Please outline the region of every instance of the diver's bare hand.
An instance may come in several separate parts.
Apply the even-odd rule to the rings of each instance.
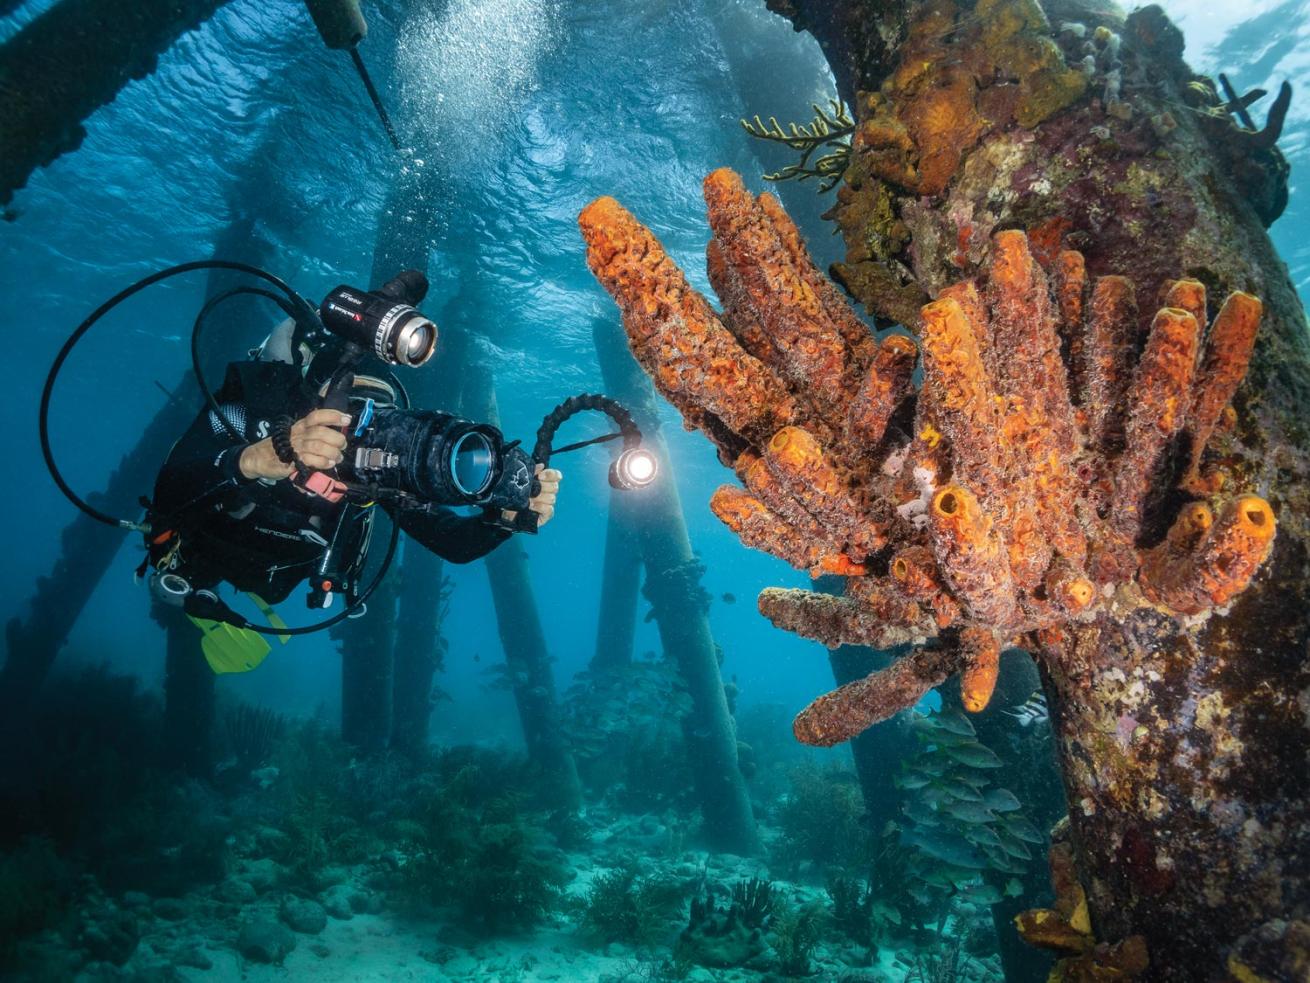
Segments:
[[[538,515],[537,527],[543,527],[553,516],[562,474],[559,470],[545,468],[545,465],[537,464],[535,475],[540,486],[540,492],[529,501],[529,508]],[[504,511],[505,522],[513,522],[517,513],[513,511]]]
[[[350,423],[352,417],[339,411],[319,408],[291,425],[289,436],[293,450],[306,467],[315,470],[329,470],[343,461],[347,440],[339,428]],[[245,477],[279,480],[289,477],[295,470],[295,466],[281,461],[274,450],[271,439],[267,438],[244,448],[240,460],[240,470]]]

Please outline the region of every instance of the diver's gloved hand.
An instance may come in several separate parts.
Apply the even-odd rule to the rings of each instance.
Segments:
[[[562,475],[560,471],[538,464],[534,473],[541,490],[529,500],[529,508],[538,515],[537,528],[543,526],[553,517]],[[508,524],[513,524],[517,515],[516,511],[506,510],[503,514],[504,521]]]
[[[289,436],[292,448],[303,464],[313,470],[329,470],[342,462],[348,439],[339,428],[349,425],[352,419],[349,415],[333,409],[317,409],[291,425]],[[295,470],[295,463],[284,463],[279,457],[270,437],[248,446],[242,451],[239,464],[242,475],[249,479],[281,480],[291,476]]]

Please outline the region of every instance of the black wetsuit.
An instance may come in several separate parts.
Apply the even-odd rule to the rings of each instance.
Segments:
[[[238,464],[243,447],[267,437],[273,420],[288,415],[297,420],[316,408],[296,367],[283,362],[249,361],[231,364],[216,399],[243,441],[236,441],[210,409],[204,409],[172,449],[158,477],[153,502],[154,528],[175,530],[180,536],[178,571],[196,588],[212,587],[222,580],[276,604],[312,574],[340,526],[334,554],[352,562],[367,549],[372,510],[307,494],[288,480],[273,482],[243,478]],[[446,508],[387,509],[407,535],[449,562],[464,563],[480,558],[505,541],[512,533],[477,516],[461,516]],[[372,390],[368,379],[359,378],[354,398],[371,397],[381,403],[391,395],[384,385]]]

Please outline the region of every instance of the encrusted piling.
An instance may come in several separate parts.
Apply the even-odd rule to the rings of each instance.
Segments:
[[[153,73],[159,58],[177,38],[209,18],[226,0],[76,0],[60,0],[0,46],[0,205],[6,204],[37,168],[78,147],[85,136],[84,122],[95,110],[112,101],[125,84]]]
[[[676,662],[693,707],[683,723],[683,732],[707,839],[719,849],[748,856],[760,852],[760,842],[747,788],[739,766],[735,728],[728,709],[717,651],[708,620],[709,597],[699,583],[702,570],[692,551],[675,480],[675,468],[659,431],[652,390],[625,349],[620,328],[609,319],[597,322],[594,332],[606,391],[629,407],[642,426],[646,444],[660,459],[660,479],[643,490],[629,493],[637,537],[646,572],[645,595],[650,602],[666,658]]]
[[[648,231],[611,199],[587,207],[579,218],[593,271],[618,302],[639,360],[692,426],[704,430],[745,484],[716,491],[713,509],[745,542],[818,575],[842,565],[844,596],[768,588],[759,609],[777,625],[827,644],[911,645],[898,661],[815,700],[795,719],[797,737],[820,745],[849,739],[960,671],[964,706],[980,712],[990,699],[1002,646],[1020,645],[1036,656],[1047,679],[1070,802],[1074,849],[1087,890],[1094,938],[1060,966],[1058,980],[1100,970],[1137,974],[1145,951],[1156,979],[1206,980],[1249,967],[1300,966],[1299,929],[1283,921],[1307,901],[1307,879],[1284,858],[1310,859],[1310,790],[1302,780],[1308,741],[1296,696],[1307,688],[1306,504],[1307,447],[1295,417],[1310,386],[1304,316],[1262,234],[1225,198],[1198,196],[1218,220],[1243,230],[1245,253],[1195,234],[1174,257],[1197,255],[1214,264],[1204,278],[1170,276],[1139,239],[1106,244],[1084,228],[1074,249],[1068,237],[1083,213],[1062,214],[1059,200],[1018,198],[999,232],[928,237],[914,259],[923,291],[938,297],[908,319],[924,356],[923,387],[905,394],[914,422],[911,433],[862,443],[829,378],[859,373],[838,318],[820,306],[802,256],[767,239],[775,204],[744,195],[739,181],[717,171],[705,184],[722,315],[697,299]],[[978,211],[998,176],[967,185],[970,165],[988,146],[1083,115],[1086,82],[1071,84],[1039,11],[1019,29],[986,20],[1025,3],[1001,1],[957,30],[978,42],[995,26],[997,44],[1045,36],[1041,66],[1004,96],[1019,100],[934,164],[931,192],[922,173],[896,169],[890,130],[856,145],[856,160],[907,192],[903,210],[923,227],[948,220],[925,193],[950,197],[955,216]],[[902,165],[910,169],[942,131],[910,126],[926,91],[889,89],[865,108],[867,126],[908,126]],[[908,50],[937,72],[935,40],[957,9],[946,2]],[[778,388],[761,393],[723,362],[773,374]],[[956,98],[954,60],[940,82]],[[1236,856],[1227,845],[1240,828],[1244,847]],[[1042,201],[1051,211],[1039,221],[1028,209]],[[843,213],[863,186],[848,183]],[[678,312],[701,312],[690,332]],[[987,50],[981,63],[1013,57]]]
[[[538,766],[561,807],[576,808],[581,802],[581,788],[576,766],[561,729],[551,660],[522,541],[513,539],[487,555],[485,559],[501,643],[529,757]],[[467,360],[462,408],[474,420],[500,425],[492,373],[471,354]]]

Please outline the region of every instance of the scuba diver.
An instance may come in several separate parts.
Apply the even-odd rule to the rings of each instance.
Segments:
[[[244,672],[257,666],[270,651],[269,635],[284,642],[362,615],[394,557],[400,530],[448,562],[465,563],[484,556],[517,532],[533,534],[554,515],[561,477],[550,457],[608,441],[622,441],[608,468],[610,487],[626,492],[643,488],[655,481],[659,465],[628,410],[607,395],[583,393],[566,398],[543,418],[530,451],[495,427],[436,410],[414,409],[390,366],[422,366],[436,351],[438,327],[415,307],[427,293],[427,279],[417,271],[404,271],[375,291],[340,284],[315,306],[274,275],[247,264],[215,259],[189,262],[159,270],[127,286],[93,310],[64,341],[45,380],[39,416],[41,450],[54,484],[77,509],[99,523],[143,534],[146,558],[138,569],[158,601],[182,609],[203,634],[201,650],[214,672]],[[213,296],[200,310],[191,333],[192,368],[207,405],[171,449],[140,520],[106,513],[77,494],[58,468],[50,435],[51,400],[60,372],[74,348],[106,314],[155,283],[192,272],[219,269],[238,272],[265,284],[238,286]],[[288,316],[246,360],[230,364],[217,394],[205,382],[199,354],[203,328],[214,307],[243,293],[273,300]],[[314,624],[289,628],[272,608],[306,580],[309,608],[329,608],[339,593],[343,609]],[[556,448],[553,440],[562,425],[587,410],[605,414],[618,429]],[[365,585],[362,571],[379,507],[393,519],[384,558]],[[269,622],[257,625],[228,605],[216,592],[223,581],[248,595]],[[451,510],[462,505],[480,510],[468,516]]]
[[[215,672],[244,671],[257,665],[270,648],[262,636],[221,617],[204,618],[203,599],[219,605],[215,589],[223,580],[249,595],[276,627],[281,624],[268,606],[284,600],[299,583],[309,580],[308,606],[326,609],[338,592],[362,614],[360,577],[370,540],[376,504],[411,538],[447,561],[464,564],[482,557],[506,541],[516,529],[534,530],[552,518],[562,474],[542,464],[528,465],[534,481],[523,497],[535,519],[526,528],[517,511],[489,503],[475,515],[461,515],[438,502],[451,497],[385,497],[380,487],[376,503],[345,495],[346,480],[387,464],[384,455],[401,449],[410,457],[425,457],[412,427],[400,432],[393,448],[376,439],[352,455],[351,442],[380,420],[408,421],[426,411],[397,411],[404,392],[377,353],[354,350],[346,363],[340,338],[287,318],[247,360],[228,365],[223,385],[171,450],[159,474],[150,506],[151,529],[146,538],[152,593],[166,603],[183,606],[204,634],[202,648]],[[394,338],[388,362],[418,366],[435,350],[436,327],[414,309],[428,291],[424,275],[407,270],[373,293],[340,288],[333,294],[367,303],[380,300],[394,317],[386,329]],[[468,481],[492,456],[479,440],[465,441],[469,446],[451,448],[452,479]],[[456,419],[430,412],[432,419]]]

